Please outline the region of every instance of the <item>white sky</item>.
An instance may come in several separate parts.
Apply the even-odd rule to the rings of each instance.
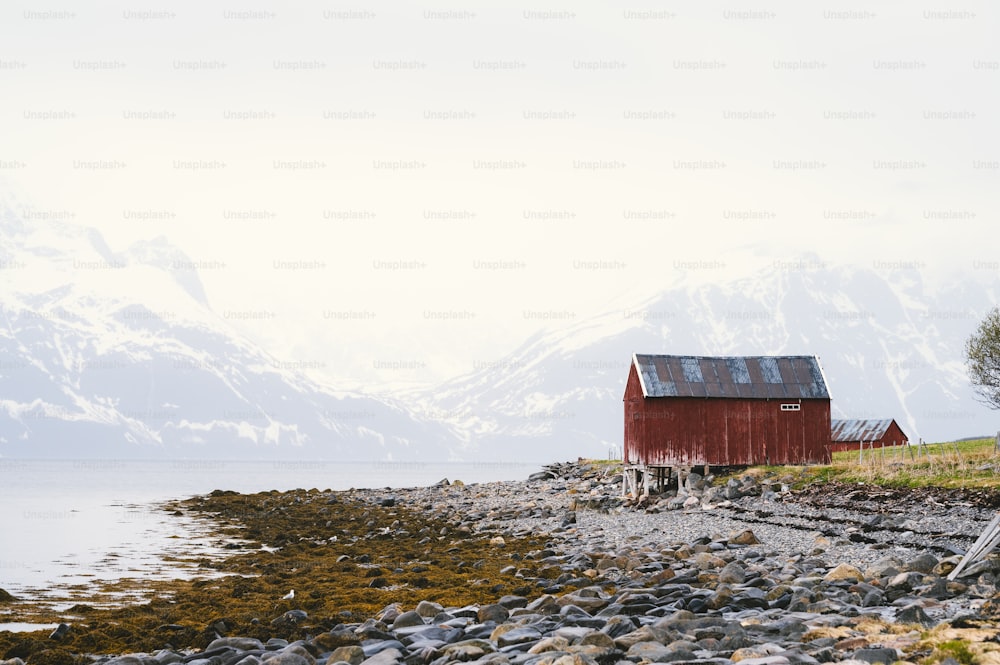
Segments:
[[[276,317],[242,327],[280,356],[325,365],[331,381],[379,384],[437,380],[495,360],[541,326],[537,312],[570,311],[579,317],[626,306],[691,276],[693,262],[723,259],[727,266],[698,273],[707,280],[737,277],[756,266],[812,252],[831,265],[919,259],[928,279],[968,271],[974,261],[996,261],[996,198],[1000,177],[1000,6],[985,2],[872,2],[848,6],[833,2],[558,2],[532,7],[479,3],[208,2],[4,3],[0,14],[0,177],[38,212],[73,212],[73,222],[99,227],[114,250],[162,234],[197,261],[225,263],[201,275],[216,311],[268,310]],[[415,361],[427,366],[392,373],[375,367],[378,360]],[[111,170],[80,165],[103,161],[124,164]],[[386,269],[382,262],[413,262],[412,269]],[[318,262],[307,269],[285,269],[290,261]],[[625,218],[635,212],[656,212],[653,219]],[[845,212],[861,213],[862,219],[836,219]]]

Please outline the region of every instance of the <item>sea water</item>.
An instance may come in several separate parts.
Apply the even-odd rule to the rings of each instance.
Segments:
[[[211,534],[207,524],[188,516],[176,516],[162,507],[163,502],[223,489],[246,493],[271,490],[421,487],[431,485],[445,478],[470,483],[524,479],[541,468],[538,463],[474,463],[162,460],[154,461],[112,460],[26,460],[0,459],[0,589],[31,601],[51,601],[53,607],[80,601],[81,597],[97,605],[103,598],[92,595],[98,581],[128,578],[162,579],[209,574],[196,560],[221,555],[223,542]],[[120,596],[106,601],[121,602]]]

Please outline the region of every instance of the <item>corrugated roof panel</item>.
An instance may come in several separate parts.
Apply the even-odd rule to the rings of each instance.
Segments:
[[[748,384],[751,382],[747,367],[746,360],[741,357],[735,357],[733,358],[726,358],[726,364],[732,378],[733,383],[740,384]]]
[[[681,363],[681,358],[676,356],[664,356],[662,359],[668,369],[677,388],[677,396],[691,396],[689,384],[684,377],[684,372]]]
[[[704,383],[704,378],[699,363],[699,358],[681,358],[681,366],[684,373],[684,377],[687,382],[694,383]]]
[[[787,358],[777,358],[776,362],[781,379],[781,383],[787,385],[797,385],[799,382],[796,376],[792,360]]]
[[[637,368],[642,377],[646,397],[680,396],[685,397],[717,397],[767,399],[829,399],[829,394],[816,358],[811,356],[715,357],[655,355],[636,355]]]
[[[663,383],[673,382],[665,363],[659,359],[653,365],[658,380]]]
[[[833,442],[856,441],[862,440],[867,441],[880,439],[886,432],[892,423],[892,419],[832,419],[831,424],[831,437]]]
[[[719,359],[702,357],[697,359],[702,376],[705,383],[717,383],[724,380],[721,373],[725,371],[723,368],[720,372],[720,364]]]
[[[783,382],[777,363],[777,359],[773,357],[763,357],[758,359],[758,363],[765,382],[773,384],[779,384]]]
[[[769,383],[764,386],[768,392],[768,397],[775,399],[785,399],[790,397],[787,390],[785,384],[778,382],[780,383]]]
[[[722,396],[729,398],[736,398],[740,397],[739,392],[739,385],[732,383],[721,383]]]

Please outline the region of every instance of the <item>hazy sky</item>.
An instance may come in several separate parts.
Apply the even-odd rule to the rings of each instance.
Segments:
[[[857,3],[769,2],[557,2],[526,8],[512,4],[400,2],[144,2],[4,3],[0,13],[0,176],[36,216],[55,215],[100,228],[114,250],[163,235],[198,262],[211,304],[219,312],[269,311],[272,318],[238,324],[282,356],[325,365],[329,377],[375,382],[432,381],[496,359],[561,311],[580,317],[630,304],[688,278],[722,280],[811,251],[829,265],[918,261],[926,279],[970,270],[974,261],[996,260],[996,230],[996,193],[1000,184],[1000,10],[994,3],[898,2]],[[427,365],[388,376],[373,366],[373,354]]]

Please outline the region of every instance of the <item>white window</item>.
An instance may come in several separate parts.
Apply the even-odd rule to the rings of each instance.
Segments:
[[[800,411],[800,404],[794,403],[784,403],[780,405],[781,411]]]

